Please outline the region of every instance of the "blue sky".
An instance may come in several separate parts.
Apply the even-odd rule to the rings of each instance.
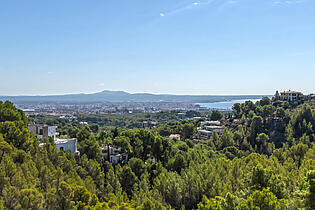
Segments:
[[[122,90],[134,93],[141,92],[183,94],[272,94],[277,90],[299,90],[306,93],[315,92],[315,0],[145,0],[55,0],[51,1],[35,0],[0,0],[0,95],[24,95],[78,93],[89,93],[104,90]]]

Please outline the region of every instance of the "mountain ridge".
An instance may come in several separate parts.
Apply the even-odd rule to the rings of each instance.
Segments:
[[[270,95],[187,95],[165,94],[139,93],[130,93],[123,91],[119,91],[105,90],[100,92],[85,94],[87,93],[56,95],[16,96],[0,96],[0,100],[4,101],[8,100],[17,103],[114,103],[147,102],[160,102],[185,103],[207,103],[234,100],[259,99],[265,96],[270,97]]]

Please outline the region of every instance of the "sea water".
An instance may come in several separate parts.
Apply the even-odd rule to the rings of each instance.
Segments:
[[[223,110],[232,110],[233,105],[236,103],[245,103],[245,101],[253,101],[251,102],[255,103],[261,99],[244,99],[242,100],[234,100],[218,102],[208,103],[196,103],[202,108],[214,109]]]

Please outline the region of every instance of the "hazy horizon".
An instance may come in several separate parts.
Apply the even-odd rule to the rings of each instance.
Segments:
[[[269,93],[271,94],[184,94],[166,93],[161,93],[143,92],[130,92],[122,90],[100,90],[102,91],[90,92],[82,93],[84,92],[78,92],[54,94],[23,94],[11,95],[5,94],[1,95],[0,93],[0,96],[48,96],[63,95],[82,94],[94,94],[99,93],[104,91],[119,92],[125,92],[131,94],[145,94],[164,95],[187,95],[196,96],[200,95],[219,96],[236,96],[240,95],[245,96],[257,96],[270,96],[275,94],[273,93],[274,94]]]

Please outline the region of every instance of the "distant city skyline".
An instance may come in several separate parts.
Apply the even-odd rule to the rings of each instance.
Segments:
[[[131,93],[176,94],[181,95],[272,95],[277,90],[296,90],[307,94],[315,92],[315,0],[266,0],[262,1],[244,0],[158,0],[154,1],[140,0],[89,1],[83,0],[51,1],[33,0],[25,1],[11,0],[9,1],[0,1],[0,95],[53,95],[79,93],[93,93],[105,90],[125,91]]]

